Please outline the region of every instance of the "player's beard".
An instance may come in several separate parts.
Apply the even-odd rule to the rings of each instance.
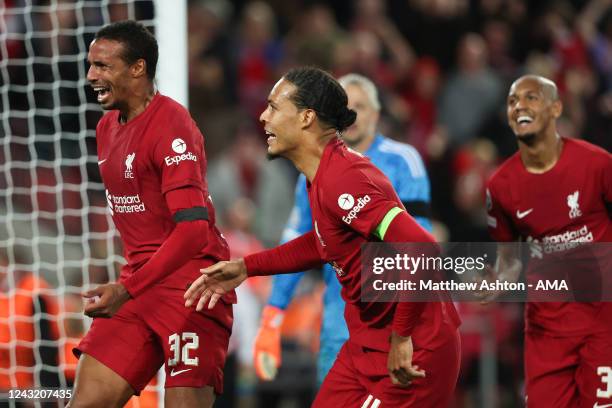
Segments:
[[[535,142],[537,137],[536,133],[526,133],[528,134],[517,135],[517,139],[528,146],[532,146]]]
[[[268,161],[272,161],[281,157],[283,157],[279,154],[266,152],[266,156],[268,160]]]

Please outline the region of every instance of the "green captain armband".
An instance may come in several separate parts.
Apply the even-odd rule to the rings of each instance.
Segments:
[[[400,207],[395,207],[389,210],[375,230],[373,234],[382,241],[388,229],[391,222],[399,213],[403,211]]]

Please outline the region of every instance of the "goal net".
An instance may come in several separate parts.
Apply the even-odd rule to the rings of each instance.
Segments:
[[[70,351],[86,331],[91,321],[82,314],[81,292],[89,286],[115,280],[123,262],[120,241],[109,214],[97,163],[95,129],[102,112],[86,80],[88,46],[97,30],[110,22],[128,19],[139,20],[155,31],[155,3],[151,0],[0,0],[0,393],[19,388],[70,388],[73,381],[76,361]],[[150,396],[147,403],[133,398],[131,406],[154,406],[159,396]]]

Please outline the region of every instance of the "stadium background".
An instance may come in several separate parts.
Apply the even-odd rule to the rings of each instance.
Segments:
[[[188,107],[206,137],[209,187],[235,257],[277,243],[291,207],[296,171],[286,161],[265,161],[265,138],[257,120],[272,84],[291,66],[313,63],[338,75],[357,71],[373,79],[379,87],[383,108],[380,130],[388,136],[413,144],[422,154],[430,174],[436,237],[449,241],[487,241],[483,184],[498,164],[516,150],[514,138],[505,123],[505,95],[512,80],[524,73],[536,73],[556,80],[566,109],[558,124],[562,136],[583,138],[612,150],[612,2],[608,0],[573,1],[499,0],[374,0],[332,1],[280,0],[256,1],[196,0],[187,2],[185,65],[175,61],[176,73],[166,71],[160,81],[188,88]],[[115,279],[122,261],[120,244],[109,215],[96,161],[94,127],[102,113],[85,81],[87,45],[101,24],[133,17],[154,28],[159,8],[150,1],[0,0],[0,390],[18,387],[69,386],[74,376],[74,363],[68,351],[90,324],[81,313],[81,287]],[[242,288],[227,374],[227,393],[215,407],[306,407],[314,392],[314,367],[322,288],[316,272],[303,282],[284,325],[283,364],[279,381],[262,384],[255,380],[250,353],[262,306],[270,281],[261,278]],[[522,406],[522,310],[519,304],[481,306],[461,303],[463,343],[462,370],[454,407],[513,407]],[[163,40],[180,44],[185,32],[177,25],[163,30]],[[159,406],[155,383],[149,392],[132,406]]]

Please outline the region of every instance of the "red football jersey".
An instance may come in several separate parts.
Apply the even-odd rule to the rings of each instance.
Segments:
[[[310,204],[312,211],[313,228],[318,238],[317,245],[321,258],[332,265],[342,286],[342,296],[346,303],[345,316],[351,340],[366,347],[386,351],[390,348],[388,343],[396,302],[365,302],[361,300],[361,245],[373,240],[372,234],[390,209],[403,206],[387,177],[366,158],[345,146],[341,140],[335,138],[326,146],[314,179],[307,185]],[[432,348],[448,339],[441,331],[445,329],[456,329],[459,321],[452,303],[428,303],[412,335],[415,347]]]
[[[538,249],[531,254],[536,268],[539,256],[556,252],[567,243],[584,242],[612,242],[612,228],[606,204],[612,202],[612,156],[604,150],[581,140],[563,138],[563,148],[558,161],[553,168],[542,174],[529,173],[523,164],[518,152],[510,158],[498,169],[489,182],[487,193],[488,225],[492,237],[498,241],[512,241],[520,238]],[[526,329],[544,331],[555,335],[566,336],[581,335],[593,330],[600,321],[596,317],[604,305],[599,303],[531,302],[526,306]]]
[[[108,113],[98,123],[96,134],[100,170],[105,187],[108,206],[123,242],[125,256],[128,263],[122,270],[121,277],[126,278],[140,268],[158,249],[170,234],[176,225],[166,204],[164,194],[169,191],[183,187],[192,186],[202,190],[208,211],[208,241],[206,246],[196,258],[208,258],[214,261],[229,259],[228,246],[215,225],[215,212],[207,188],[205,176],[206,165],[203,136],[185,108],[170,98],[157,93],[143,112],[126,124],[119,123],[119,111],[115,110]]]

